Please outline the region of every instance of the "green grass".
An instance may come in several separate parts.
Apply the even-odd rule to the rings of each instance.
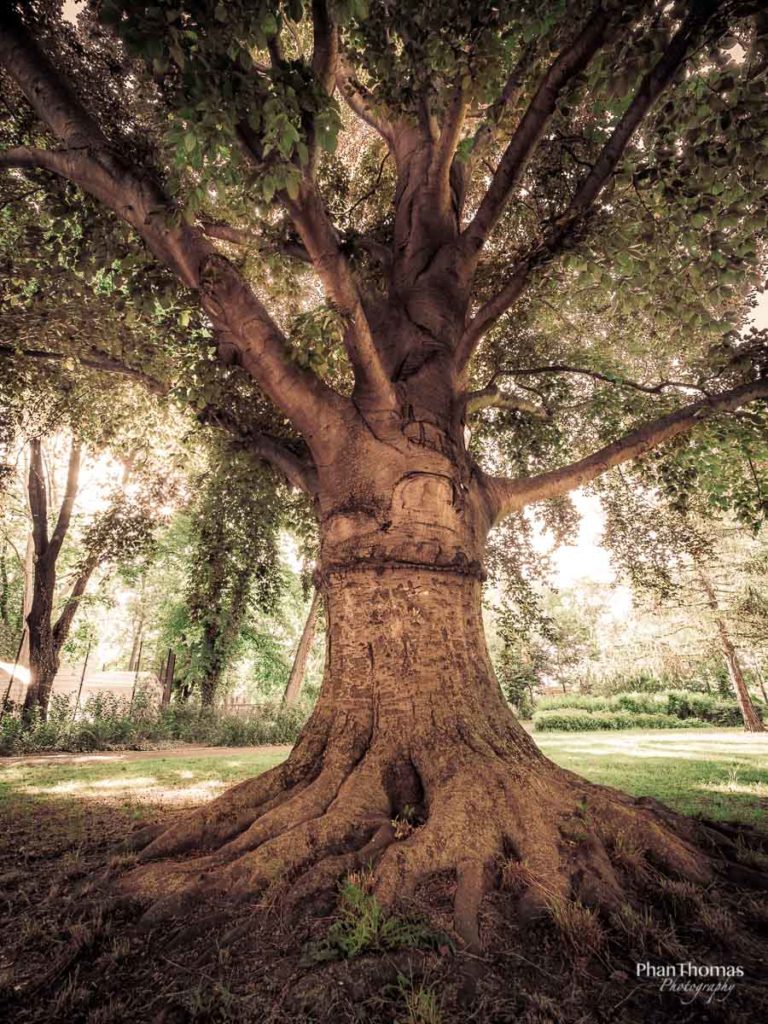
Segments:
[[[536,742],[557,763],[599,783],[611,785],[636,795],[650,795],[685,813],[766,825],[768,815],[768,736],[750,736],[739,730],[647,731],[536,734]],[[229,749],[214,753],[171,755],[160,750],[134,759],[122,753],[75,756],[49,759],[35,758],[0,765],[0,813],[4,818],[23,802],[28,812],[43,803],[71,809],[76,805],[110,804],[135,818],[196,805],[219,794],[229,785],[273,767],[286,755],[282,750]]]
[[[134,760],[121,753],[59,757],[48,760],[34,757],[0,767],[0,815],[4,815],[21,799],[28,805],[44,803],[59,805],[63,802],[70,804],[107,803],[120,807],[132,817],[139,818],[152,811],[193,806],[215,797],[230,785],[258,774],[279,763],[286,754],[280,751],[228,750],[213,755],[201,756],[192,755],[170,756],[160,751]]]
[[[736,729],[680,730],[536,734],[536,743],[555,762],[595,782],[612,786],[634,795],[654,797],[685,814],[752,823],[766,827],[768,823],[768,735],[751,735]]]

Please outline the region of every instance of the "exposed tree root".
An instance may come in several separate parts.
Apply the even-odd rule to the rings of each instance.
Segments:
[[[361,740],[310,767],[300,756],[301,770],[289,763],[230,792],[148,842],[140,854],[141,866],[124,876],[120,885],[150,901],[146,921],[187,913],[203,897],[255,899],[268,892],[281,894],[290,910],[335,887],[339,879],[360,868],[372,869],[372,891],[384,907],[393,908],[436,874],[449,874],[454,880],[454,930],[469,949],[482,948],[481,909],[485,895],[499,887],[515,893],[518,921],[528,923],[573,903],[609,920],[626,904],[627,892],[661,885],[665,879],[705,886],[717,879],[739,886],[768,889],[768,875],[746,857],[742,834],[730,827],[694,822],[649,799],[635,799],[608,788],[591,784],[541,759],[521,767],[478,745],[450,751],[450,761],[438,750],[425,748],[417,760],[405,759],[391,742],[367,745]],[[167,859],[201,846],[213,852],[187,859]]]

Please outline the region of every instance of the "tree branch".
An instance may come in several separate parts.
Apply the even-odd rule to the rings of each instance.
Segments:
[[[498,221],[529,160],[533,154],[555,110],[559,98],[568,85],[587,65],[604,41],[610,22],[601,4],[583,27],[572,43],[563,50],[549,68],[531,101],[501,159],[488,189],[473,219],[464,231],[464,237],[474,250],[481,247]]]
[[[49,557],[53,560],[57,558],[69,528],[73,508],[78,489],[82,446],[73,436],[69,460],[65,490],[56,525],[48,546]]]
[[[518,411],[530,416],[542,419],[551,418],[548,410],[522,397],[507,395],[501,392],[494,384],[480,390],[467,392],[465,396],[466,410],[468,414],[487,408],[498,408],[504,410]]]
[[[468,100],[460,79],[454,86],[438,140],[433,148],[429,176],[437,184],[443,201],[448,202],[450,195],[450,174],[454,155],[461,138],[461,134],[468,108]]]
[[[494,374],[494,378],[498,376],[518,377],[523,376],[536,376],[549,373],[559,374],[566,373],[586,376],[602,382],[639,391],[648,394],[661,394],[667,389],[672,388],[702,392],[706,394],[705,389],[700,386],[678,381],[664,380],[657,384],[649,385],[643,384],[630,379],[604,373],[590,369],[561,364],[549,364],[544,366],[521,369],[500,369]]]
[[[176,272],[185,284],[200,291],[204,308],[215,324],[237,348],[241,363],[311,444],[326,436],[329,419],[338,417],[346,401],[312,373],[291,363],[285,338],[249,285],[229,262],[216,253],[200,231],[182,222],[173,204],[154,180],[126,165],[111,148],[80,103],[29,34],[9,9],[0,13],[0,60],[44,123],[68,145],[85,146],[49,155],[44,151],[15,151],[3,161],[24,159],[28,167],[34,155],[39,165],[71,180],[106,205],[137,230],[153,252]]]
[[[301,185],[298,200],[292,200],[286,197],[285,204],[323,285],[327,297],[341,314],[347,325],[344,335],[344,343],[355,374],[356,383],[366,392],[375,395],[383,404],[392,409],[396,408],[397,400],[394,386],[389,378],[375,344],[356,279],[339,244],[338,238],[314,183],[305,181]]]
[[[749,403],[768,398],[768,379],[745,384],[715,396],[705,398],[645,424],[586,457],[560,469],[528,478],[517,479],[485,477],[484,481],[491,499],[495,521],[534,502],[559,496],[586,484],[608,470],[640,456],[687,431],[712,416],[732,412]]]
[[[496,124],[507,110],[516,105],[522,95],[526,77],[531,68],[536,51],[536,45],[528,44],[523,50],[507,79],[498,99],[488,108],[485,119],[475,133],[470,158],[474,162],[482,158],[495,135]]]
[[[683,64],[697,36],[717,6],[719,0],[700,0],[672,38],[658,62],[644,77],[634,97],[589,173],[578,188],[566,210],[556,219],[541,241],[516,261],[507,284],[493,297],[483,304],[468,325],[456,350],[455,358],[459,369],[463,370],[483,336],[492,325],[520,296],[533,270],[556,254],[577,225],[581,221],[611,177],[632,135]]]
[[[76,578],[71,591],[58,618],[52,628],[54,646],[58,652],[67,639],[73,620],[81,600],[85,593],[89,581],[98,563],[97,557],[91,555],[83,564]]]
[[[160,397],[166,397],[169,391],[169,386],[148,374],[135,369],[107,354],[93,348],[88,356],[77,353],[65,353],[34,349],[18,349],[10,345],[0,344],[0,355],[19,356],[30,358],[62,362],[72,358],[86,368],[123,375],[139,383],[152,393]]]
[[[206,236],[238,246],[254,246],[262,252],[268,253],[276,252],[308,264],[312,262],[306,249],[300,242],[288,240],[278,240],[273,243],[252,230],[239,228],[222,222],[207,222],[200,222],[200,227]]]
[[[269,463],[280,472],[289,484],[312,497],[316,495],[318,486],[316,470],[312,464],[293,452],[284,444],[272,436],[263,432],[243,429],[232,416],[224,411],[208,406],[197,415],[200,423],[218,426],[244,442],[250,452]]]
[[[280,471],[289,483],[313,496],[317,491],[316,471],[310,463],[302,460],[276,439],[267,434],[256,431],[243,431],[234,418],[224,411],[209,406],[196,417],[201,423],[215,425],[227,431],[246,444],[250,450]],[[93,349],[93,355],[67,354],[43,350],[27,349],[18,350],[8,345],[0,345],[0,355],[13,355],[61,362],[72,358],[87,368],[121,375],[135,381],[159,397],[168,397],[172,386],[137,370],[106,354]]]
[[[340,57],[336,73],[336,87],[347,105],[357,117],[376,131],[386,142],[390,150],[394,153],[394,127],[388,120],[374,111],[372,99],[361,86],[354,81],[354,77],[351,71]]]

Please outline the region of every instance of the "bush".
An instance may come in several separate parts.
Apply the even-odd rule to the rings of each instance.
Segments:
[[[611,698],[574,694],[543,698],[538,703],[539,710],[580,709],[588,711],[609,711]]]
[[[151,693],[137,692],[133,702],[110,694],[100,694],[85,700],[73,722],[74,701],[58,694],[52,698],[47,719],[36,713],[26,722],[22,720],[20,708],[11,708],[0,720],[0,755],[24,754],[58,750],[77,752],[125,748],[136,748],[164,742],[200,743],[213,746],[238,746],[291,743],[295,741],[309,714],[310,706],[306,704],[286,708],[279,704],[267,704],[254,708],[248,716],[228,715],[225,710],[201,709],[198,705],[178,703],[162,708]]]
[[[533,720],[535,725],[540,716],[563,712],[578,712],[590,720],[590,725],[576,726],[577,719],[574,715],[567,718],[569,725],[546,725],[538,728],[596,729],[605,728],[666,728],[685,727],[689,721],[721,727],[742,725],[742,717],[738,703],[734,700],[724,700],[719,695],[681,690],[670,690],[656,693],[637,692],[617,694],[609,697],[597,697],[586,695],[566,695],[542,699]],[[600,714],[619,715],[623,713],[633,716],[630,725],[603,725],[595,720]],[[755,701],[756,711],[762,719],[765,705]],[[642,724],[651,718],[656,724]],[[667,723],[659,719],[671,719]],[[545,721],[555,720],[547,717]]]
[[[605,730],[706,728],[710,723],[694,718],[683,720],[664,714],[637,714],[627,711],[600,711],[592,712],[576,708],[562,708],[564,709],[539,711],[534,715],[533,726],[536,731],[582,731]]]

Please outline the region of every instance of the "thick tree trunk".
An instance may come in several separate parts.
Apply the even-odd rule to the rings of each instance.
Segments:
[[[289,706],[295,705],[299,699],[305,675],[308,660],[314,640],[320,601],[320,591],[315,588],[307,617],[302,632],[287,684],[282,699],[283,704]]]
[[[55,576],[49,566],[38,565],[35,572],[33,600],[27,619],[29,646],[29,658],[30,680],[24,703],[24,714],[29,715],[35,708],[39,708],[43,715],[47,715],[54,679],[59,667],[59,646],[55,640],[51,621],[55,582]]]
[[[386,501],[339,505],[323,518],[318,580],[327,619],[325,680],[314,712],[287,761],[270,772],[244,783],[159,834],[154,827],[134,840],[141,864],[123,883],[153,899],[152,918],[193,906],[205,892],[248,895],[288,882],[294,904],[330,888],[345,874],[372,864],[374,893],[386,907],[407,896],[434,873],[446,873],[455,879],[455,930],[469,946],[480,946],[479,913],[483,895],[499,881],[499,864],[513,862],[521,888],[518,906],[521,917],[543,914],[556,903],[573,899],[614,912],[626,897],[618,860],[620,849],[637,848],[638,871],[645,871],[645,856],[671,874],[704,883],[713,877],[709,858],[693,845],[694,825],[671,813],[579,779],[546,759],[509,710],[492,670],[483,633],[480,559],[489,522],[471,480],[454,485],[449,476],[415,471],[400,474]],[[393,473],[392,457],[380,460],[385,473]]]

